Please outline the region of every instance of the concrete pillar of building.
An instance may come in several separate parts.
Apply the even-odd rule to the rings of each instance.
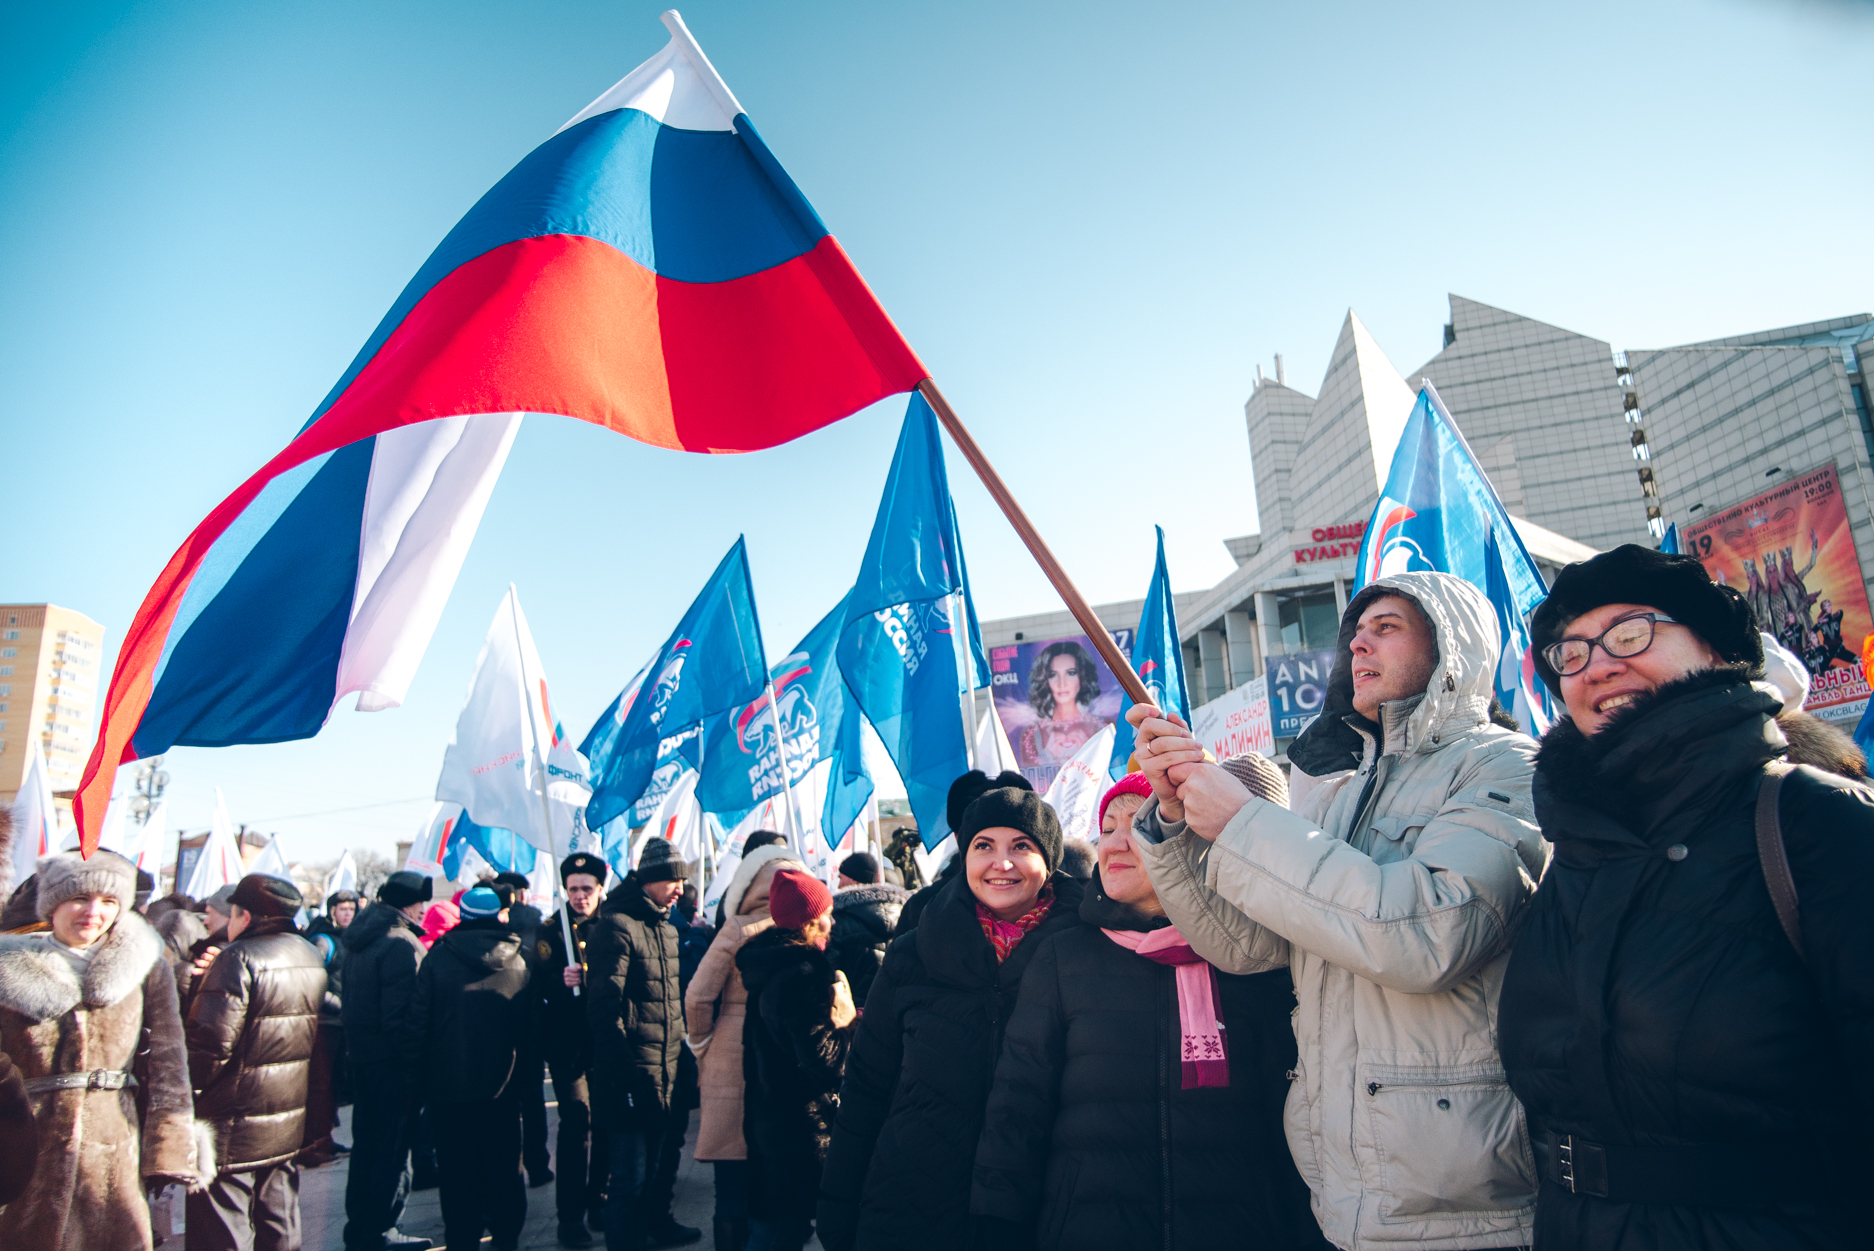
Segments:
[[[1223,631],[1207,625],[1198,635],[1202,664],[1204,703],[1216,698],[1228,691],[1224,649],[1225,637]]]
[[[1259,659],[1253,620],[1249,612],[1239,609],[1225,613],[1224,620],[1229,689],[1234,690],[1252,679],[1259,670]]]
[[[1258,631],[1264,663],[1269,657],[1284,654],[1285,650],[1280,639],[1279,614],[1276,597],[1272,592],[1258,592],[1255,597]]]
[[[1337,620],[1345,614],[1348,602],[1348,598],[1345,580],[1341,575],[1336,574],[1333,580],[1333,588],[1336,602]]]

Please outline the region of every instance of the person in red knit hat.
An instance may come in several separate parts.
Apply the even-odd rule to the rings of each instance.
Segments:
[[[824,950],[832,929],[832,893],[823,882],[796,868],[776,871],[769,887],[769,913],[775,924],[747,941],[734,957],[748,995],[743,1045],[745,1075],[744,1130],[749,1168],[750,1248],[798,1251],[807,1244],[857,1012],[844,974],[836,970]]]

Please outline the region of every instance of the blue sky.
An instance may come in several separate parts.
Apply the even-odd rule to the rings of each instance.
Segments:
[[[1874,188],[1865,142],[1874,5],[1725,0],[1570,5],[787,3],[700,0],[683,8],[689,26],[931,369],[1083,589],[1096,602],[1143,595],[1158,522],[1178,589],[1208,586],[1231,567],[1220,539],[1257,528],[1241,409],[1258,365],[1283,352],[1292,384],[1314,390],[1346,309],[1353,306],[1403,373],[1436,352],[1451,291],[1632,347],[1667,344],[1874,309],[1874,259],[1864,229]],[[8,473],[0,600],[64,603],[105,622],[112,653],[145,589],[190,528],[300,427],[427,253],[477,197],[531,148],[666,40],[653,3],[197,3],[14,5],[0,19],[0,443]],[[770,453],[700,458],[651,449],[567,419],[528,417],[406,707],[368,716],[341,710],[321,737],[294,745],[171,753],[173,821],[205,826],[219,784],[235,818],[277,830],[293,859],[388,845],[421,818],[482,637],[508,581],[517,582],[568,729],[580,735],[667,631],[736,534],[746,532],[770,654],[789,646],[842,595],[858,563],[903,409],[898,400]],[[950,464],[980,612],[988,617],[1052,610],[1058,601],[956,455]]]

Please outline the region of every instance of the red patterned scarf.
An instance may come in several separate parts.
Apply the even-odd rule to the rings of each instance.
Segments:
[[[1054,902],[1051,885],[1045,885],[1033,908],[1013,922],[999,920],[980,903],[976,903],[976,913],[980,926],[994,948],[998,964],[1003,962],[1028,933],[1041,923],[1048,914]]]

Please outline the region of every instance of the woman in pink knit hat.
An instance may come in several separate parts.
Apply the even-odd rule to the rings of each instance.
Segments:
[[[749,1167],[749,1251],[799,1251],[809,1239],[824,1159],[839,1101],[838,1094],[857,1014],[844,974],[837,971],[824,951],[832,928],[832,894],[825,884],[798,868],[776,870],[769,885],[769,910],[774,926],[751,937],[734,956],[748,995],[743,1042],[745,1089],[743,1126]]]
[[[1108,1249],[1240,1246],[1326,1249],[1283,1134],[1282,1109],[1297,1051],[1288,1015],[1295,1001],[1286,969],[1249,976],[1222,975],[1198,957],[1168,920],[1130,841],[1132,819],[1151,792],[1143,773],[1114,784],[1101,801],[1098,867],[1079,909],[1084,926],[1063,933],[1040,951],[1025,978],[1008,1028],[976,1157],[972,1205],[988,1247]],[[1271,766],[1272,778],[1255,769],[1263,788],[1278,789],[1282,774]]]

